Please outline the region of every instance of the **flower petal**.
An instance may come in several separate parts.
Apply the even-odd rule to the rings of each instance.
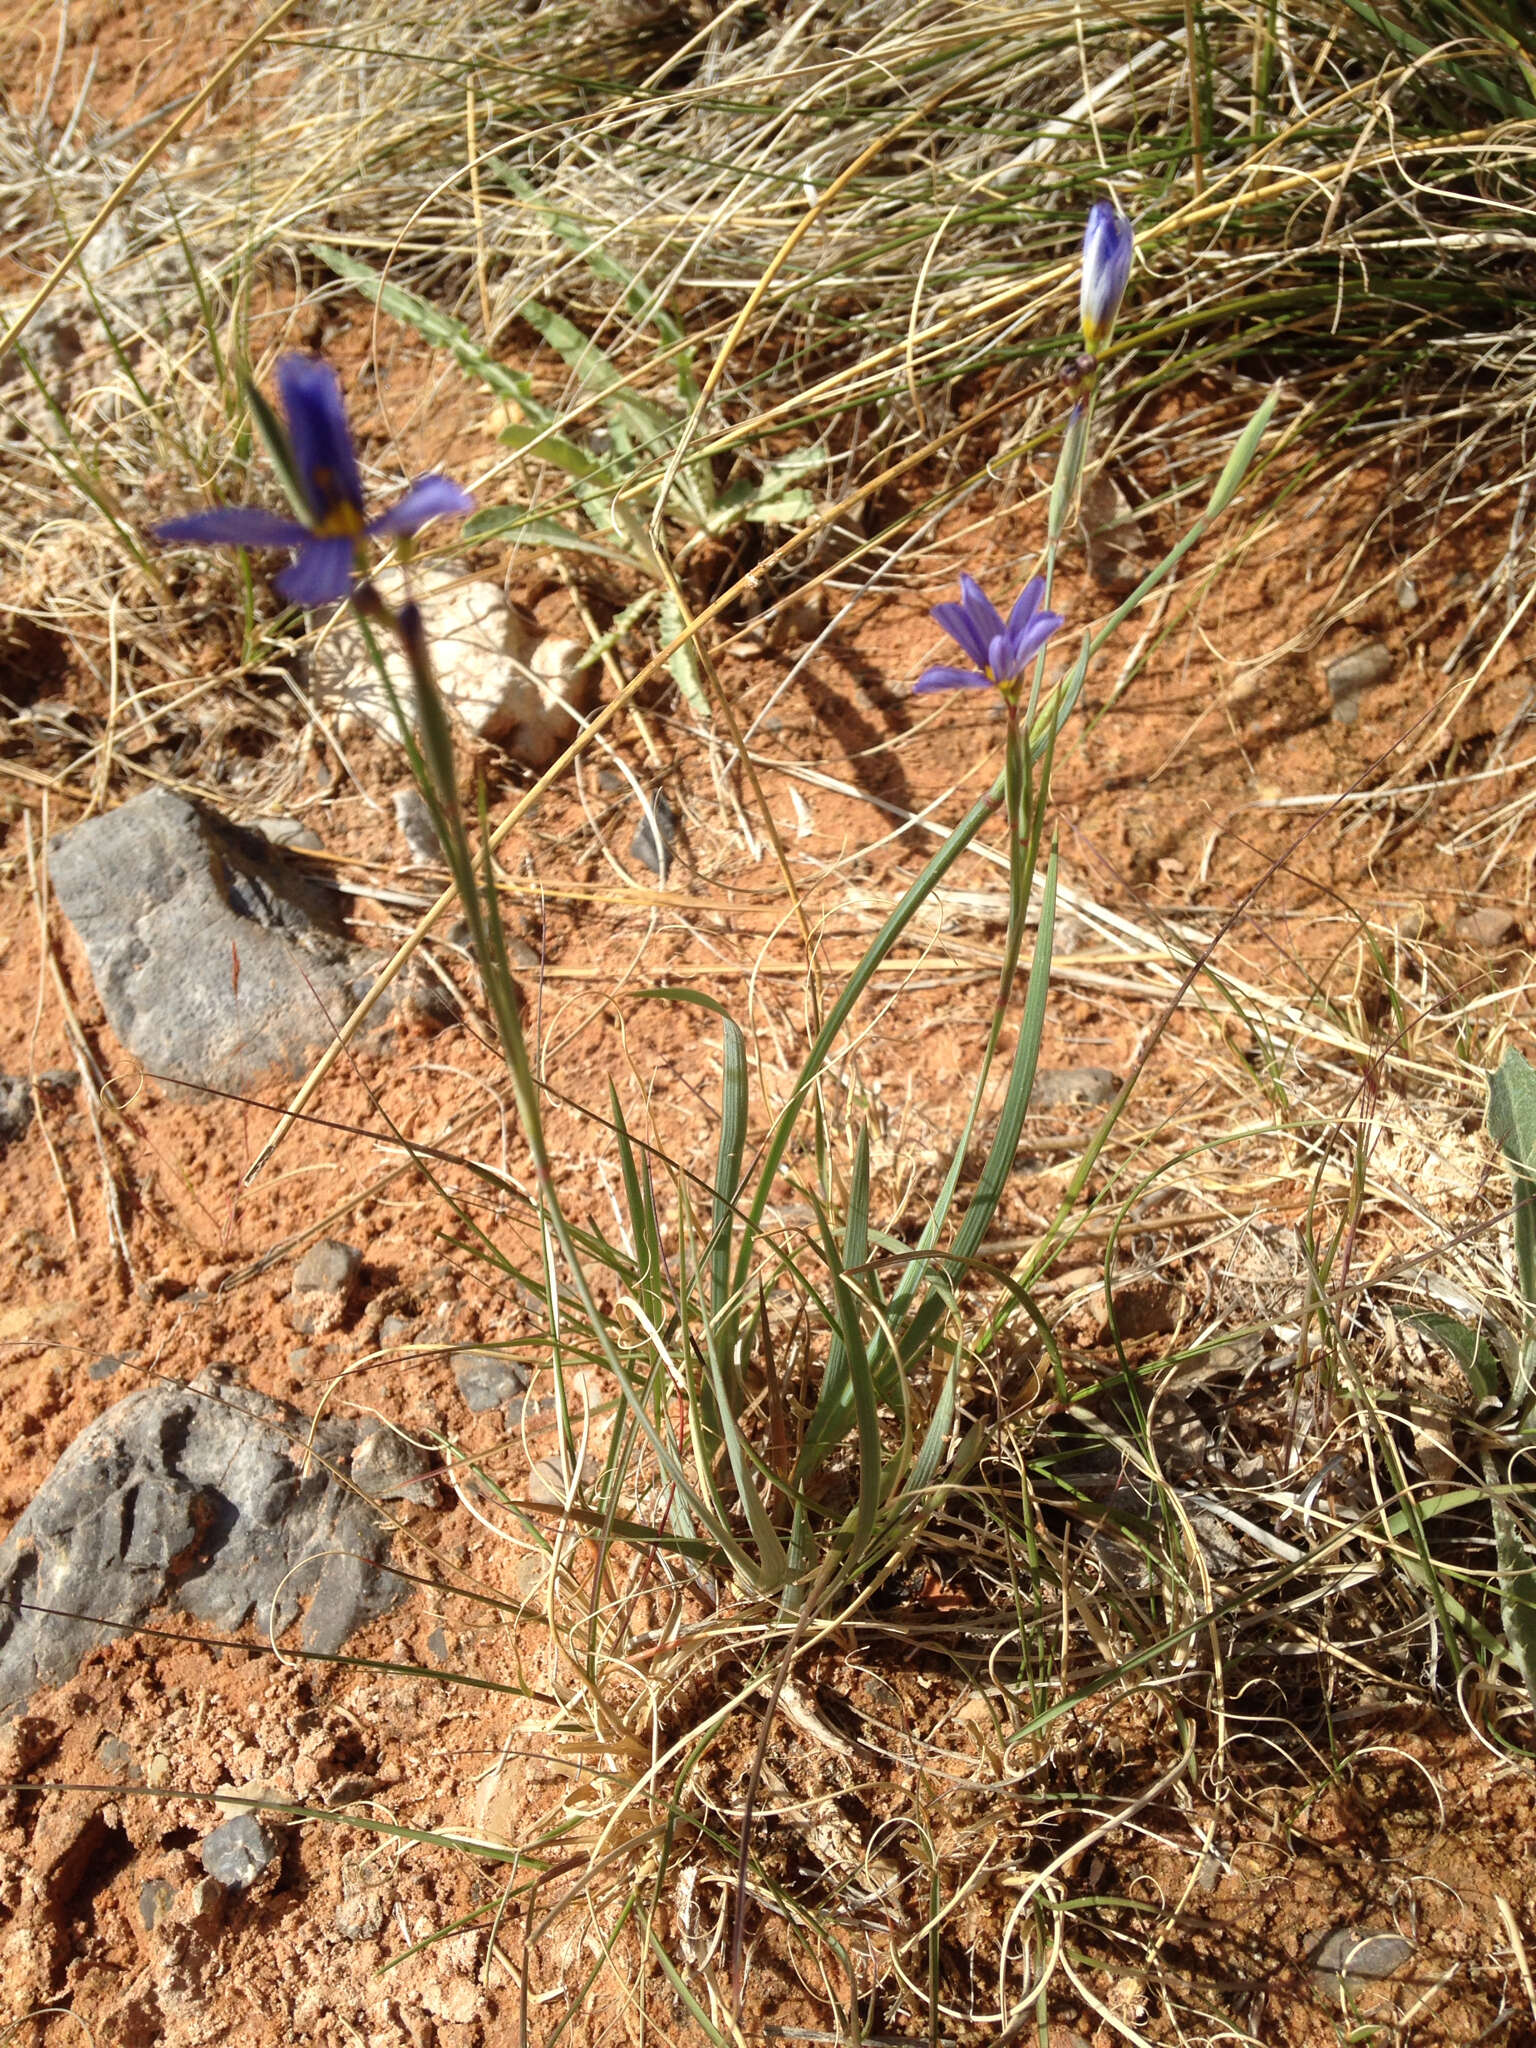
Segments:
[[[306,538],[297,560],[274,579],[274,588],[288,602],[311,610],[349,596],[355,577],[355,541],[350,537]]]
[[[961,689],[994,687],[990,678],[975,671],[941,665],[927,668],[914,683],[914,693],[928,693]]]
[[[960,603],[946,602],[933,607],[931,613],[933,619],[962,649],[980,668],[986,665],[990,636],[980,630],[965,607]]]
[[[1012,650],[1012,674],[1019,675],[1039,650],[1065,622],[1063,615],[1041,611],[1024,627],[1014,642]]]
[[[996,608],[976,581],[962,572],[960,583],[965,611],[978,631],[984,634],[988,642],[1004,630],[1004,623]]]
[[[160,522],[149,529],[155,541],[165,544],[199,543],[256,547],[299,546],[308,539],[307,529],[296,521],[258,508],[226,507]]]
[[[434,518],[462,516],[474,511],[474,499],[448,478],[436,473],[419,477],[392,507],[368,523],[367,530],[370,535],[410,535]]]
[[[1091,207],[1083,240],[1080,297],[1080,320],[1085,343],[1090,353],[1096,353],[1109,343],[1130,275],[1134,253],[1134,230],[1131,222],[1113,201],[1098,201]]]
[[[1044,595],[1045,583],[1042,577],[1037,576],[1026,582],[1009,615],[1007,629],[1010,635],[1016,634],[1034,615]]]
[[[339,382],[333,369],[318,358],[290,353],[278,363],[277,378],[299,475],[318,523],[346,507],[361,518],[362,488]]]

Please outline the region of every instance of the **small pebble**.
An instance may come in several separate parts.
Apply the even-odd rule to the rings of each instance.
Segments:
[[[313,829],[291,817],[261,817],[253,821],[253,828],[272,845],[285,850],[317,852],[323,851],[323,841]]]
[[[1333,706],[1333,714],[1338,723],[1353,724],[1358,719],[1360,693],[1385,681],[1393,671],[1395,659],[1390,649],[1380,642],[1367,643],[1327,664],[1325,678]]]
[[[34,1112],[34,1098],[30,1082],[23,1076],[0,1075],[0,1143],[12,1143],[23,1137],[32,1123]]]
[[[1112,1102],[1119,1091],[1120,1082],[1110,1070],[1099,1066],[1062,1069],[1042,1069],[1037,1072],[1030,1099],[1031,1108],[1056,1108],[1076,1104],[1102,1106]]]
[[[277,1845],[255,1814],[245,1813],[224,1823],[203,1840],[200,1850],[200,1859],[208,1875],[232,1890],[245,1890],[277,1860],[280,1852]]]
[[[88,1377],[93,1381],[102,1381],[112,1376],[121,1368],[123,1361],[120,1356],[106,1355],[93,1362],[88,1369]]]
[[[413,783],[394,792],[391,799],[398,829],[414,862],[423,865],[440,865],[443,860],[442,849],[429,807],[419,788]]]
[[[633,857],[661,879],[665,880],[676,836],[676,816],[664,791],[659,786],[652,794],[648,813],[643,812],[634,832],[630,850]]]
[[[483,1413],[504,1405],[523,1392],[528,1384],[528,1372],[518,1361],[501,1354],[480,1350],[456,1352],[452,1362],[454,1375],[460,1396],[473,1413]]]
[[[1414,1945],[1402,1936],[1388,1932],[1370,1932],[1342,1927],[1330,1933],[1315,1952],[1311,1965],[1316,1979],[1326,1988],[1335,1991],[1347,1989],[1351,1983],[1387,1977],[1414,1954]]]
[[[1457,916],[1454,925],[1454,934],[1458,940],[1486,951],[1495,951],[1517,942],[1521,937],[1521,925],[1511,912],[1493,906],[1467,911]]]

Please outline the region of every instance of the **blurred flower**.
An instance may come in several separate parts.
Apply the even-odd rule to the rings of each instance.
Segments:
[[[1113,201],[1098,201],[1090,211],[1083,239],[1080,314],[1084,343],[1090,354],[1098,354],[1110,341],[1129,278],[1134,252],[1134,231],[1130,220]]]
[[[961,575],[962,601],[937,605],[930,614],[976,665],[971,669],[940,665],[925,669],[914,686],[917,693],[956,689],[998,687],[1007,698],[1013,696],[1028,664],[1065,621],[1061,615],[1039,609],[1045,588],[1043,578],[1035,577],[1025,585],[1006,623],[977,583],[967,575]]]
[[[442,475],[426,475],[414,482],[391,508],[371,520],[365,518],[361,481],[338,380],[329,365],[309,356],[290,354],[278,362],[277,379],[286,420],[288,464],[309,516],[288,518],[253,507],[221,508],[160,523],[151,530],[160,543],[204,543],[297,549],[297,560],[273,580],[278,593],[289,602],[311,609],[346,598],[366,566],[362,543],[377,536],[409,537],[436,516],[459,516],[474,509],[471,497]]]

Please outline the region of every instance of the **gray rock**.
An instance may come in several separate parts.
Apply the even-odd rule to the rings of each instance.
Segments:
[[[0,1074],[0,1145],[15,1142],[25,1135],[33,1120],[35,1104],[31,1085],[26,1077]]]
[[[1389,1932],[1370,1932],[1347,1927],[1334,1930],[1320,1944],[1310,1961],[1314,1976],[1324,1988],[1336,1991],[1346,1989],[1354,1982],[1386,1978],[1414,1954],[1414,1944],[1398,1934]]]
[[[362,1261],[357,1250],[335,1239],[322,1239],[306,1251],[294,1271],[288,1314],[290,1325],[300,1335],[313,1336],[333,1330],[345,1320],[352,1305]]]
[[[413,783],[394,792],[391,799],[398,829],[414,862],[425,865],[440,865],[443,860],[443,853],[431,812],[420,789]]]
[[[536,1461],[531,1470],[527,1488],[527,1498],[536,1504],[563,1508],[568,1498],[567,1480],[559,1457],[551,1456]],[[601,1475],[601,1467],[595,1459],[588,1457],[583,1459],[575,1480],[576,1499],[594,1490]]]
[[[88,1370],[88,1377],[93,1381],[102,1381],[112,1376],[121,1369],[123,1362],[121,1357],[113,1355],[105,1355],[92,1363]]]
[[[138,1905],[141,1922],[146,1932],[153,1931],[157,1920],[162,1917],[175,1899],[175,1887],[167,1879],[150,1879],[140,1886]]]
[[[643,812],[633,835],[630,850],[633,857],[663,880],[669,868],[676,834],[676,816],[664,790],[657,788],[650,799],[649,814]]]
[[[461,1397],[472,1412],[482,1413],[506,1404],[525,1390],[528,1384],[528,1374],[519,1362],[499,1353],[472,1350],[456,1353],[452,1362],[455,1380]]]
[[[272,816],[258,818],[252,821],[252,829],[259,833],[271,846],[292,851],[320,852],[324,850],[323,841],[315,830],[290,817]]]
[[[209,1876],[234,1891],[245,1891],[278,1860],[280,1852],[277,1844],[255,1814],[245,1813],[225,1822],[203,1840],[200,1850],[200,1859]]]
[[[39,1687],[67,1681],[87,1654],[167,1603],[222,1632],[247,1624],[284,1631],[302,1614],[302,1646],[333,1655],[357,1626],[395,1605],[405,1585],[377,1568],[388,1553],[389,1533],[370,1504],[327,1470],[344,1471],[360,1433],[355,1424],[325,1421],[315,1432],[303,1413],[209,1372],[187,1386],[153,1385],[113,1405],[74,1440],[0,1548],[0,1722],[16,1714]]]
[[[340,924],[335,895],[258,837],[160,787],[85,823],[51,841],[50,873],[59,902],[83,943],[108,1020],[123,1046],[155,1076],[184,1087],[243,1091],[276,1072],[296,1077],[371,982],[372,955],[349,942]]]
[[[1384,682],[1392,673],[1396,661],[1390,649],[1380,642],[1368,642],[1327,664],[1325,675],[1335,719],[1342,723],[1353,724],[1358,718],[1360,696],[1363,691]]]
[[[368,1888],[345,1897],[338,1904],[334,1918],[335,1931],[341,1939],[351,1941],[373,1940],[383,1931],[388,1915],[388,1904],[381,1890]]]
[[[353,1484],[371,1500],[398,1499],[429,1506],[435,1498],[434,1484],[427,1476],[433,1463],[427,1451],[383,1425],[364,1436],[351,1456],[350,1474]]]
[[[1512,912],[1495,907],[1486,907],[1467,911],[1457,916],[1453,927],[1454,935],[1459,941],[1486,951],[1496,951],[1517,942],[1521,936],[1521,926]]]
[[[1042,1069],[1037,1072],[1030,1100],[1031,1109],[1048,1109],[1080,1104],[1102,1106],[1112,1102],[1119,1091],[1120,1082],[1110,1070],[1099,1066],[1062,1069]]]

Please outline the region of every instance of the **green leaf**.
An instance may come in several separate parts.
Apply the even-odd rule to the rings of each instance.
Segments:
[[[1518,1273],[1526,1321],[1526,1346],[1530,1343],[1532,1321],[1536,1318],[1536,1075],[1522,1054],[1512,1049],[1507,1051],[1499,1069],[1490,1077],[1486,1127],[1504,1152],[1513,1177],[1515,1198],[1514,1234]],[[1516,1398],[1523,1398],[1525,1386],[1515,1388]],[[1526,1361],[1522,1361],[1522,1381],[1528,1377]]]
[[[282,423],[246,368],[242,366],[237,373],[239,385],[268,458],[295,516],[306,525],[312,524],[315,514],[307,499],[293,457],[287,433]]]
[[[359,289],[385,312],[404,321],[432,345],[448,350],[463,369],[503,398],[515,402],[530,420],[547,425],[555,416],[536,401],[529,377],[498,362],[459,322],[414,293],[385,279],[373,266],[327,244],[310,244],[311,252],[339,277]]]
[[[667,348],[681,351],[676,362],[680,394],[688,404],[696,402],[698,390],[692,374],[692,351],[685,348],[684,331],[653,292],[640,283],[635,274],[595,240],[581,223],[540,195],[532,183],[505,160],[494,156],[484,159],[482,169],[521,198],[559,238],[580,253],[594,274],[621,287],[629,313],[651,325]]]
[[[616,484],[618,480],[606,465],[567,437],[531,422],[520,421],[509,424],[498,432],[498,441],[518,452],[530,452],[546,459],[581,483],[601,478]]]
[[[686,702],[698,717],[708,720],[709,703],[694,642],[690,639],[674,649],[667,659],[667,666]],[[677,639],[685,630],[681,608],[676,598],[669,592],[661,598],[658,614],[658,629],[664,644]]]
[[[815,511],[815,500],[808,491],[783,487],[775,480],[754,481],[743,479],[729,486],[717,496],[713,510],[707,522],[707,530],[715,534],[723,533],[742,522],[764,524],[792,524],[810,519]]]
[[[1397,1318],[1440,1344],[1460,1364],[1477,1402],[1497,1400],[1499,1391],[1499,1368],[1495,1352],[1482,1332],[1454,1317],[1437,1311],[1398,1308],[1393,1311]]]
[[[632,558],[620,549],[578,531],[551,517],[537,514],[517,505],[484,508],[470,517],[462,529],[464,538],[471,541],[504,538],[516,545],[543,547],[598,556],[633,567]]]
[[[581,383],[594,394],[601,395],[624,389],[625,381],[615,364],[572,320],[537,300],[528,299],[517,307],[518,315],[530,324],[546,343],[557,351]]]

